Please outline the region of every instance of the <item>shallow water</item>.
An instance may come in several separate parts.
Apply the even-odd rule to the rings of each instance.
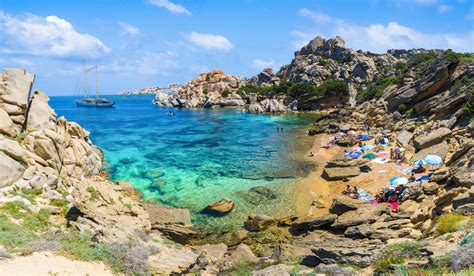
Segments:
[[[242,112],[241,109],[197,109],[193,110],[158,108],[151,104],[152,96],[148,95],[138,96],[110,96],[116,103],[116,108],[98,108],[76,107],[74,103],[75,97],[51,97],[51,105],[59,116],[64,116],[70,121],[75,121],[88,130],[94,143],[103,149],[106,160],[106,167],[113,180],[123,180],[131,182],[143,195],[146,200],[156,201],[166,205],[191,209],[196,228],[211,229],[241,226],[249,213],[263,213],[275,216],[291,215],[295,210],[295,194],[299,179],[310,172],[312,165],[300,159],[304,152],[309,149],[309,141],[304,132],[311,119],[307,116],[280,116],[254,115]],[[222,217],[210,217],[199,212],[208,204],[219,200],[226,196],[236,202],[236,207],[229,215]],[[277,199],[264,201],[257,205],[251,202],[246,192],[253,186],[267,186],[278,194]],[[172,110],[176,116],[170,117],[165,114]],[[277,132],[277,127],[283,127],[283,132]]]

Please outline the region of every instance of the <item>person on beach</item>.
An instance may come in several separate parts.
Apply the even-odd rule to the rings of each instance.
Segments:
[[[412,172],[410,177],[408,179],[409,182],[412,183],[416,182],[416,178],[413,172]]]

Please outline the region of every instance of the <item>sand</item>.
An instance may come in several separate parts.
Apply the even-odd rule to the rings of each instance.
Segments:
[[[324,134],[320,134],[315,136],[314,142],[312,148],[307,152],[308,159],[316,163],[316,169],[307,177],[303,179],[300,186],[297,207],[297,215],[301,217],[309,216],[314,217],[320,216],[328,213],[329,208],[335,196],[339,196],[347,185],[355,186],[364,189],[369,195],[373,196],[381,189],[387,186],[391,177],[396,176],[402,176],[401,169],[397,164],[393,163],[380,164],[372,163],[372,171],[368,173],[363,173],[359,176],[348,179],[348,181],[328,181],[321,177],[324,167],[329,159],[337,155],[344,153],[345,148],[337,146],[334,148],[327,149],[321,147],[328,143],[330,135]],[[323,208],[317,208],[311,204],[316,200],[322,203]],[[408,151],[407,155],[408,159],[412,155]],[[311,152],[315,153],[313,157],[309,157]],[[385,150],[390,150],[389,146]],[[367,144],[370,144],[374,141],[371,141]]]
[[[27,256],[18,256],[13,259],[7,259],[0,262],[0,275],[4,275],[27,276],[36,275],[40,276],[45,275],[51,276],[52,275],[61,276],[66,275],[70,276],[79,275],[83,276],[88,275],[92,276],[95,275],[102,276],[113,275],[111,271],[102,263],[96,262],[86,262],[71,260],[64,257],[55,255],[49,252],[36,252]]]

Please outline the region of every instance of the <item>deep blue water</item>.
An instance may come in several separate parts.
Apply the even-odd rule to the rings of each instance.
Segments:
[[[139,96],[108,96],[117,103],[115,108],[98,108],[76,107],[73,101],[78,97],[51,97],[50,103],[59,116],[64,116],[70,121],[75,121],[90,132],[92,141],[104,151],[106,166],[113,180],[121,179],[132,183],[143,195],[146,200],[156,201],[169,206],[189,208],[192,212],[197,227],[224,227],[240,225],[249,213],[264,213],[277,216],[287,215],[294,212],[295,204],[294,192],[297,178],[305,175],[311,169],[310,165],[301,160],[302,153],[308,149],[303,129],[312,121],[308,116],[280,116],[254,115],[242,112],[241,109],[196,109],[192,110],[159,108],[151,104],[152,96],[148,95]],[[236,209],[225,217],[217,218],[208,217],[199,213],[206,205],[225,197],[232,198],[236,203]],[[267,186],[279,194],[278,199],[264,204],[256,205],[248,202],[242,194],[250,188],[259,185]],[[170,117],[165,114],[172,110],[176,116]],[[277,127],[283,127],[283,132],[277,132]]]

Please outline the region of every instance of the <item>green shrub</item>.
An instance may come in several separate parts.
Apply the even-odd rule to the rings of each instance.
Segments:
[[[447,233],[455,232],[457,229],[459,224],[464,221],[466,217],[460,214],[456,213],[449,213],[443,215],[438,218],[436,226],[436,230],[435,234],[439,236],[440,235]]]
[[[39,209],[41,210],[37,213],[30,215],[25,216],[23,219],[22,226],[27,230],[34,231],[34,232],[38,231],[42,231],[46,230],[49,226],[49,218],[51,215],[51,211],[48,209]]]
[[[232,273],[232,275],[239,276],[244,276],[251,275],[252,273],[252,263],[247,261],[236,261],[238,262],[234,263],[231,269]]]
[[[404,62],[400,61],[395,64],[395,68],[398,70],[403,71],[407,68],[407,64]]]
[[[0,209],[2,211],[10,215],[14,218],[17,219],[23,218],[28,212],[28,210],[26,206],[21,202],[17,201],[12,201],[14,202],[8,202],[3,205]]]
[[[25,253],[30,251],[28,244],[37,239],[37,235],[31,231],[28,231],[23,227],[12,222],[4,215],[0,215],[0,245],[4,246],[9,252],[20,252]]]
[[[312,83],[302,82],[304,83],[299,83],[295,84],[290,88],[290,92],[289,95],[293,98],[300,98],[304,96],[321,96],[324,94],[321,94],[316,86]]]
[[[59,207],[61,208],[67,206],[69,202],[67,200],[63,199],[58,199],[54,198],[50,200],[49,205]]]
[[[226,90],[224,91],[223,91],[221,95],[223,96],[221,97],[227,97],[232,94],[230,91]]]
[[[460,60],[460,56],[458,54],[451,50],[448,50],[443,53],[442,58],[451,62],[458,62]]]
[[[402,113],[405,113],[406,109],[407,111],[407,106],[404,104],[399,104],[398,107],[398,111]]]
[[[95,188],[91,186],[90,186],[85,190],[90,193],[92,201],[93,200],[97,200],[99,198],[99,194]]]
[[[319,95],[323,95],[328,97],[331,96],[337,96],[346,95],[348,92],[348,87],[346,83],[344,81],[340,80],[330,79],[326,79],[319,87],[318,85],[318,90],[317,94]]]
[[[374,265],[374,270],[377,272],[382,272],[386,270],[391,266],[396,265],[403,264],[406,260],[413,259],[418,259],[422,256],[420,250],[423,246],[423,244],[414,242],[410,242],[406,242],[398,243],[389,245],[384,249],[379,257],[375,260]]]
[[[82,232],[73,231],[69,232],[64,232],[59,234],[55,239],[58,239],[60,245],[59,253],[71,258],[83,261],[101,261],[105,259],[106,254],[106,250],[105,246],[101,245],[95,246],[92,242],[93,234],[86,232]]]

